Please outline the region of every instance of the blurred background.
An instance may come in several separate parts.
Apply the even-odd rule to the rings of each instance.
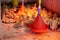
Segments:
[[[1,3],[1,17],[2,25],[2,29],[1,27],[2,31],[3,39],[6,40],[10,40],[8,39],[12,40],[16,40],[14,39],[21,40],[26,40],[30,39],[31,40],[36,40],[34,39],[38,40],[42,40],[40,39],[45,40],[60,40],[60,0],[41,0],[41,6],[40,4],[41,8],[41,12],[40,10],[41,14],[41,16],[45,24],[49,26],[47,27],[49,27],[47,32],[46,33],[38,34],[31,33],[31,31],[29,31],[29,26],[28,25],[32,23],[32,21],[33,23],[36,18],[38,14],[38,0],[2,0],[0,1]],[[50,22],[51,20],[51,24]]]
[[[56,1],[58,0],[42,0],[42,6],[51,11],[58,13],[60,13],[59,10],[60,10],[60,6],[59,3],[60,5],[60,0]],[[37,2],[38,4],[38,1],[36,0],[25,0],[24,3],[31,3],[29,2],[33,3]],[[11,0],[1,0],[1,3],[11,3]],[[22,0],[18,0],[19,3],[22,3]]]

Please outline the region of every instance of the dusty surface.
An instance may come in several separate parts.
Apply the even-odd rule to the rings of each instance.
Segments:
[[[2,31],[3,39],[1,40],[60,40],[60,32],[56,31],[58,32],[48,31],[45,33],[36,34],[29,31],[30,30],[26,27],[20,27],[14,28],[15,23],[8,24],[2,23]]]

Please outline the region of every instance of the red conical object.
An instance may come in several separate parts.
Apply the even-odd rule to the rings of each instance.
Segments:
[[[33,32],[39,33],[42,32],[46,32],[48,27],[44,22],[43,19],[42,19],[40,14],[38,14],[37,18],[35,20],[32,24],[28,25],[30,26],[30,30]]]

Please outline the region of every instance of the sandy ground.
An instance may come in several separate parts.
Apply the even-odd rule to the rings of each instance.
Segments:
[[[3,38],[0,40],[60,40],[60,32],[59,31],[55,32],[48,30],[47,32],[43,33],[37,34],[30,32],[28,28],[26,27],[22,27],[14,28],[15,23],[8,24],[2,23],[2,32]]]

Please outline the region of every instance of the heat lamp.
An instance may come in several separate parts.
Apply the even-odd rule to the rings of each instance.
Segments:
[[[38,9],[38,14],[36,18],[33,23],[30,24],[29,27],[31,31],[37,33],[46,32],[48,28],[48,27],[44,22],[41,16],[41,0],[38,0],[39,4]]]

